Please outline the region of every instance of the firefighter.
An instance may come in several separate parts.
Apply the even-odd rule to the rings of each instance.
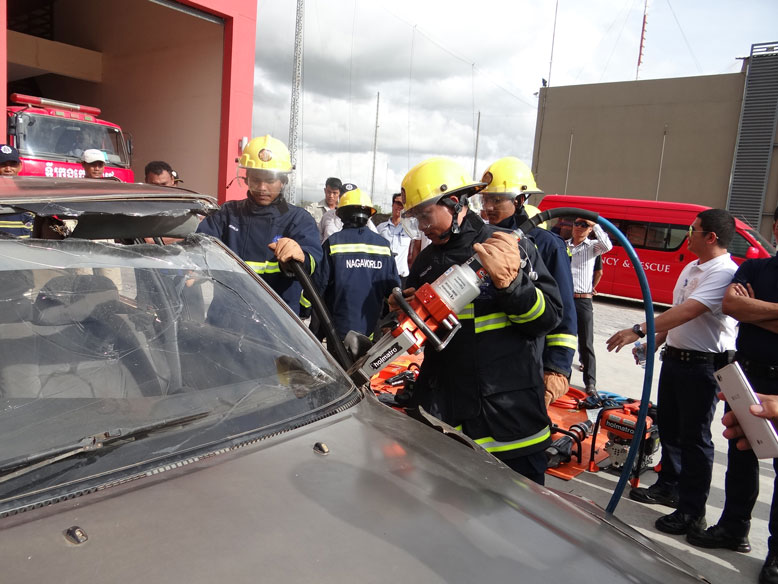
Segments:
[[[371,336],[384,306],[384,299],[389,296],[393,288],[401,284],[389,244],[383,237],[372,232],[367,226],[368,219],[376,213],[369,196],[352,183],[345,183],[343,187],[344,194],[340,199],[336,212],[343,224],[343,229],[331,235],[324,243],[324,259],[315,277],[326,304],[331,313],[337,333],[341,339],[351,330]]]
[[[246,199],[225,202],[220,210],[204,219],[200,224],[197,231],[220,239],[252,268],[287,304],[298,316],[302,307],[310,307],[310,302],[302,296],[302,287],[290,273],[283,269],[283,264],[292,261],[302,262],[311,275],[323,256],[315,221],[305,210],[286,202],[283,195],[292,167],[289,151],[281,141],[268,135],[252,139],[245,147],[239,160],[239,179],[246,184],[248,190]]]
[[[485,184],[471,180],[461,166],[448,159],[433,157],[409,170],[402,183],[404,225],[412,237],[419,237],[422,232],[432,241],[417,257],[410,271],[404,296],[409,296],[422,284],[432,282],[453,265],[462,264],[476,252],[489,277],[481,289],[479,297],[460,314],[461,329],[441,351],[427,351],[413,393],[413,400],[439,418],[462,431],[513,469],[542,485],[546,466],[545,448],[550,444],[550,423],[546,412],[541,358],[538,340],[558,326],[562,311],[558,288],[530,241],[517,241],[512,235],[486,223],[467,207],[467,197],[479,191]]]
[[[34,215],[28,212],[12,214],[0,214],[0,232],[5,234],[23,238],[30,238],[34,224]],[[0,176],[7,177],[17,176],[22,169],[23,165],[18,150],[14,147],[3,143],[0,147]]]
[[[559,287],[563,307],[562,320],[558,326],[545,337],[543,349],[543,363],[546,407],[568,391],[573,359],[577,344],[577,326],[570,261],[564,241],[558,236],[537,226],[527,233],[535,243],[540,256]],[[530,215],[534,216],[538,210],[525,204],[530,194],[541,194],[530,170],[522,161],[514,157],[505,157],[494,162],[483,175],[482,180],[487,185],[476,197],[486,214],[490,224],[513,231],[525,222]]]

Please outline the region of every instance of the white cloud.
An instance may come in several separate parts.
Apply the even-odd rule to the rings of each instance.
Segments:
[[[395,0],[385,3],[350,0],[306,0],[304,86],[298,156],[299,183],[305,198],[319,200],[326,176],[336,175],[370,189],[376,93],[381,95],[374,197],[380,202],[396,191],[409,167],[429,156],[442,155],[458,159],[470,173],[473,167],[476,113],[481,111],[478,174],[497,157],[514,155],[531,162],[537,107],[536,93],[543,78],[549,79],[555,1],[483,0],[476,4],[463,0]],[[771,0],[743,0],[735,11],[726,0],[652,1],[649,6],[641,79],[733,72],[741,68],[737,57],[747,56],[753,43],[773,40],[778,4]],[[560,85],[634,80],[643,14],[642,0],[559,0],[551,84]],[[294,2],[259,2],[258,16],[253,134],[270,133],[286,142],[288,135],[295,15]]]

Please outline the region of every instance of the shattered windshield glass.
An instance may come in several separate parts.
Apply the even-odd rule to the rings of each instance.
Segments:
[[[355,388],[306,329],[255,278],[210,238],[194,235],[175,245],[122,245],[81,240],[0,240],[0,503],[33,487],[50,486],[123,465],[132,464],[265,428],[290,429],[334,406]],[[14,480],[2,480],[28,461],[45,459],[46,452],[57,452],[94,435],[117,436],[120,429],[165,427],[145,437],[113,441],[107,453],[99,457],[72,457]],[[185,424],[166,424],[189,416],[193,419]]]

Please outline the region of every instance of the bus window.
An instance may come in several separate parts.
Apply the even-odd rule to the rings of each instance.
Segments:
[[[646,248],[663,250],[667,247],[666,244],[669,233],[668,225],[648,224],[646,232],[646,240],[645,244]]]
[[[669,231],[670,231],[666,247],[669,250],[675,250],[679,249],[688,235],[688,227],[675,225],[671,225]]]
[[[626,231],[624,232],[631,245],[635,247],[641,248],[645,247],[646,232],[646,228],[645,224],[631,223],[626,225]]]
[[[746,253],[748,249],[751,245],[742,235],[736,232],[734,236],[732,241],[728,247],[728,251],[732,256],[744,259],[746,258]]]

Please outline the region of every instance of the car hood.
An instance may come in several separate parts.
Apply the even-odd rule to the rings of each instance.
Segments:
[[[126,482],[117,479],[95,492],[0,520],[0,552],[5,580],[17,582],[156,582],[364,582],[646,582],[699,582],[692,569],[665,555],[645,538],[619,522],[606,523],[588,502],[581,504],[524,480],[487,454],[474,451],[369,398],[350,409],[300,429],[149,472],[146,477]],[[75,544],[67,530],[78,527],[87,539]]]

